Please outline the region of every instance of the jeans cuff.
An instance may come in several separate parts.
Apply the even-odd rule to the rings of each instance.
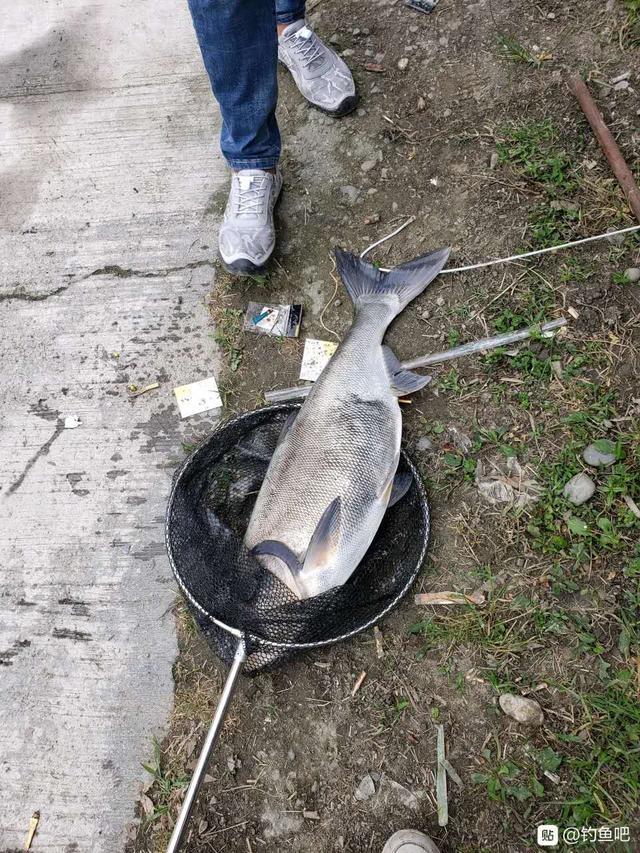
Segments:
[[[300,20],[304,20],[305,16],[305,6],[303,2],[297,10],[284,12],[276,12],[276,21],[278,25],[285,24],[289,24]]]
[[[233,170],[250,169],[255,169],[266,170],[275,168],[278,165],[279,159],[278,155],[269,157],[244,159],[231,159],[227,158],[227,162]]]

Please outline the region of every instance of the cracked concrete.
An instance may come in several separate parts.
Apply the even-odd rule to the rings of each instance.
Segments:
[[[218,364],[206,302],[212,281],[215,226],[209,203],[228,181],[216,149],[217,121],[185,3],[87,0],[53,0],[45,4],[13,4],[4,9],[0,49],[0,414],[3,439],[0,453],[0,668],[3,689],[0,707],[0,853],[21,847],[32,812],[41,811],[34,851],[113,853],[123,849],[126,824],[132,819],[143,762],[149,758],[152,735],[161,733],[172,705],[171,667],[176,649],[171,607],[176,591],[163,548],[163,515],[173,469],[182,455],[180,440],[211,428],[206,417],[180,423],[171,388],[216,373]],[[127,387],[156,381],[161,388],[133,399]],[[77,429],[64,428],[68,416],[80,419]]]

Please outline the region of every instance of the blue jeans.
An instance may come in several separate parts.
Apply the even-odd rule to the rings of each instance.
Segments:
[[[269,169],[277,164],[280,154],[280,136],[275,114],[277,102],[277,24],[288,23],[305,18],[305,0],[188,0],[205,67],[222,114],[221,149],[232,169],[252,168]]]

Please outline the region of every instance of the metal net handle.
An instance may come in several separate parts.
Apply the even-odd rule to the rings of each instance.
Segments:
[[[223,688],[214,716],[201,751],[178,817],[167,848],[167,853],[178,853],[186,839],[189,821],[199,790],[220,731],[226,718],[228,709],[244,665],[247,658],[247,650],[244,640],[240,639],[237,646],[232,665]]]

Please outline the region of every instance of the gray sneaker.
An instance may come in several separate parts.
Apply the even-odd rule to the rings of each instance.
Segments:
[[[354,80],[349,69],[342,59],[330,48],[325,45],[315,33],[302,20],[290,24],[278,38],[278,58],[291,72],[297,86],[305,98],[314,106],[334,116],[342,116],[354,110],[357,104]]]
[[[219,233],[219,253],[225,267],[229,272],[239,275],[249,275],[262,272],[275,247],[275,230],[273,216],[274,207],[282,187],[282,175],[278,168],[275,174],[257,169],[245,169],[233,173],[230,192],[222,224]]]

